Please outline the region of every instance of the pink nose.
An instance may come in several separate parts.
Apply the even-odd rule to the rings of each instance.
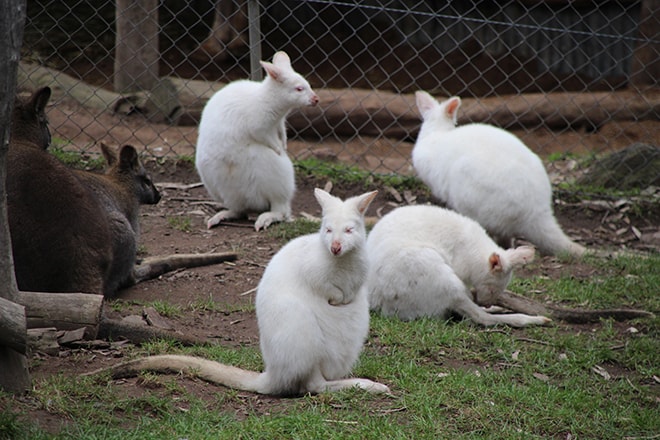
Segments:
[[[334,255],[338,255],[341,252],[342,248],[341,244],[338,242],[333,242],[331,246],[331,251]]]
[[[317,94],[313,95],[310,101],[310,105],[314,106],[318,104],[319,103],[319,99],[317,95],[315,95]]]

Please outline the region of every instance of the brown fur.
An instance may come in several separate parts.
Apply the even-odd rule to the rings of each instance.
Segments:
[[[130,146],[122,147],[118,158],[105,146],[101,148],[110,166],[104,175],[69,169],[46,151],[50,139],[44,110],[51,91],[47,88],[37,91],[29,100],[18,101],[12,122],[12,132],[8,154],[7,173],[8,214],[18,289],[30,291],[102,293],[106,296],[113,296],[121,286],[132,283],[138,235],[138,211],[140,203],[156,203],[160,196],[138,159],[136,150]]]

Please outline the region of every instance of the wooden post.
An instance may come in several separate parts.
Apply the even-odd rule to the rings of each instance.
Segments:
[[[84,327],[89,338],[93,338],[97,336],[103,305],[103,296],[99,295],[83,293],[58,293],[36,292],[26,292],[20,291],[16,302],[25,306],[26,324],[28,329],[47,327],[54,327],[60,330],[73,330]]]
[[[157,84],[159,76],[159,49],[158,0],[117,0],[116,9],[116,40],[114,74],[114,88],[116,92],[123,93],[141,90],[151,90]]]
[[[25,324],[25,317],[20,317],[20,311],[13,306],[17,293],[8,223],[6,200],[6,163],[10,134],[10,128],[14,97],[16,93],[16,84],[17,70],[22,42],[26,5],[25,0],[0,0],[0,42],[0,78],[4,79],[0,83],[0,297],[4,298],[7,307],[14,311],[10,313],[14,318],[16,331],[21,332]],[[21,394],[29,389],[31,385],[26,356],[20,341],[16,344],[11,341],[0,342],[0,389]]]
[[[638,37],[641,41],[637,44],[633,54],[630,83],[633,87],[658,85],[658,81],[660,77],[660,43],[658,43],[658,30],[660,27],[660,0],[643,0],[641,3],[641,9],[639,18],[640,24],[639,26]]]

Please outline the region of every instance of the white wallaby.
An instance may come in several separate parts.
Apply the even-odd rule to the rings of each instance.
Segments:
[[[214,94],[207,103],[202,113],[196,150],[196,167],[203,183],[210,195],[216,200],[222,202],[225,208],[209,219],[206,225],[210,228],[225,220],[244,218],[250,212],[260,213],[255,223],[255,230],[265,229],[274,222],[287,221],[291,216],[291,203],[295,190],[294,171],[292,163],[287,154],[286,117],[291,110],[305,106],[318,104],[319,99],[305,79],[293,70],[289,57],[283,52],[276,52],[272,63],[260,62],[268,76],[261,82],[241,80],[230,83]]]
[[[440,207],[419,205],[398,208],[384,216],[375,226],[369,235],[366,248],[369,260],[369,271],[365,287],[368,292],[370,308],[379,311],[386,316],[395,316],[405,321],[422,317],[447,317],[451,312],[455,312],[485,326],[506,324],[517,327],[546,324],[551,320],[542,316],[533,316],[522,314],[492,314],[477,305],[472,298],[469,286],[474,289],[479,304],[493,304],[492,299],[503,292],[511,278],[513,269],[534,259],[534,247],[526,246],[505,250],[497,246],[478,223],[457,213]]]
[[[513,238],[522,237],[536,246],[541,253],[555,255],[563,253],[581,257],[586,248],[574,242],[562,231],[553,214],[551,184],[542,162],[522,141],[510,132],[490,125],[475,123],[456,127],[458,109],[461,103],[460,97],[453,97],[440,103],[427,93],[420,91],[416,93],[417,106],[423,118],[423,123],[412,154],[413,164],[419,176],[431,189],[434,195],[446,203],[450,208],[479,222],[504,247],[510,247]]]
[[[369,321],[369,310],[366,293],[362,286],[367,273],[365,242],[364,214],[377,192],[371,192],[343,201],[317,188],[315,195],[324,213],[320,232],[297,238],[285,245],[270,261],[259,284],[256,297],[256,312],[260,335],[260,345],[265,367],[264,373],[251,372],[212,361],[189,356],[168,355],[148,357],[117,365],[109,369],[115,377],[127,376],[143,370],[162,371],[187,371],[206,380],[238,389],[265,394],[288,396],[339,390],[356,386],[371,392],[384,393],[389,392],[388,386],[366,379],[346,377],[357,360],[368,333]]]

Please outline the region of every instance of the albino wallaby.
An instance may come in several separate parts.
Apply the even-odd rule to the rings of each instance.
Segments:
[[[136,150],[130,146],[122,147],[118,158],[108,147],[102,146],[103,153],[110,167],[105,174],[69,169],[37,145],[15,144],[12,139],[8,156],[8,213],[17,282],[20,289],[29,291],[102,293],[110,298],[119,288],[133,283],[133,268],[135,264],[139,230],[138,213],[140,203],[157,204],[160,195],[138,159]]]
[[[210,195],[216,200],[222,202],[225,208],[208,220],[208,228],[218,225],[221,221],[246,217],[249,212],[260,213],[255,223],[255,230],[266,229],[271,223],[288,220],[291,216],[291,203],[295,189],[293,165],[286,152],[287,142],[285,119],[290,111],[299,107],[318,104],[319,99],[306,80],[292,69],[289,57],[283,52],[277,52],[273,58],[273,63],[261,62],[268,75],[262,82],[243,80],[232,82],[214,94],[202,112],[196,149],[196,167],[203,183]]]
[[[518,327],[537,324],[541,325],[550,321],[547,317],[518,314],[490,314],[475,303],[470,293],[469,285],[475,290],[477,303],[490,305],[494,303],[493,299],[503,292],[512,277],[512,269],[533,260],[535,251],[533,247],[526,246],[505,250],[497,246],[478,223],[455,212],[440,207],[419,205],[397,208],[383,217],[370,232],[366,245],[369,261],[369,272],[365,286],[371,309],[376,310],[387,316],[396,316],[405,321],[426,316],[443,318],[453,312],[463,315],[482,325],[506,324]]]
[[[586,249],[566,236],[555,219],[552,208],[552,188],[545,169],[539,157],[530,150],[512,133],[490,125],[476,123],[456,127],[458,109],[461,103],[460,97],[453,97],[441,103],[425,92],[420,91],[416,93],[417,106],[423,118],[423,123],[412,154],[413,164],[419,176],[431,189],[434,195],[443,201],[451,208],[479,222],[504,247],[510,247],[513,238],[522,237],[534,244],[543,254],[554,254],[567,253],[580,257]]]
[[[259,284],[256,297],[256,312],[260,335],[260,345],[265,367],[264,373],[257,373],[190,356],[166,355],[142,358],[108,368],[115,377],[131,375],[143,370],[167,372],[185,370],[208,381],[243,390],[265,394],[288,396],[358,387],[371,392],[389,392],[388,386],[365,379],[344,377],[349,374],[360,353],[368,332],[369,314],[366,293],[361,287],[367,272],[366,255],[363,248],[365,240],[364,214],[377,192],[371,192],[343,201],[317,188],[314,193],[323,210],[323,218],[320,232],[295,239],[283,247],[270,261]]]

